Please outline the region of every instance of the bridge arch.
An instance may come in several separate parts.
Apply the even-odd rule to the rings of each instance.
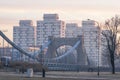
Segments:
[[[79,36],[75,38],[56,38],[52,36],[49,36],[49,40],[51,41],[50,45],[48,47],[47,53],[45,57],[49,59],[55,58],[56,56],[56,51],[59,47],[64,45],[68,45],[73,47],[76,43],[76,42],[80,41],[80,42],[76,48],[77,54],[77,64],[82,65],[87,65],[87,56],[84,50],[84,45],[83,47],[84,41],[83,43],[84,39],[83,41],[83,36]]]

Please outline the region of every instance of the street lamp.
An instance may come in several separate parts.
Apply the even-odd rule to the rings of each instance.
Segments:
[[[4,38],[2,43],[3,45],[3,55],[1,56],[4,56]]]
[[[99,22],[94,20],[91,20],[94,21],[97,24],[97,31],[96,31],[97,33],[96,33],[98,37],[96,37],[96,48],[97,48],[96,51],[97,51],[97,49],[98,49],[98,64],[97,64],[98,69],[97,69],[97,74],[99,76],[99,53],[100,53],[100,34],[101,34],[101,28],[100,28]],[[88,19],[89,21],[90,19]],[[97,40],[98,39],[98,40]],[[98,48],[97,47],[98,47]],[[97,52],[96,53],[97,53]]]

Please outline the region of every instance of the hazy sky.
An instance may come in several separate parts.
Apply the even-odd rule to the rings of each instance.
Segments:
[[[93,19],[97,21],[101,22],[117,14],[118,16],[120,13],[120,0],[1,0],[0,3],[0,29],[4,30],[3,29],[4,26],[4,29],[9,29],[7,33],[12,32],[12,26],[17,25],[20,19],[30,19],[34,21],[34,25],[36,22],[36,20],[38,20],[42,19],[44,13],[58,13],[60,17],[60,19],[66,21],[71,20],[75,20],[79,21],[88,19]]]

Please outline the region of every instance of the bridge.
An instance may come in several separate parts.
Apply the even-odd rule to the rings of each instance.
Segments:
[[[13,42],[1,31],[0,32],[0,36],[5,40],[13,47],[20,52],[20,53],[26,55],[24,56],[28,56],[28,57],[33,59],[40,63],[41,63],[41,60],[45,62],[41,64],[48,66],[49,69],[69,70],[79,69],[74,66],[74,67],[72,66],[71,68],[71,64],[69,64],[65,65],[67,64],[57,63],[61,60],[67,58],[65,57],[71,55],[73,50],[77,50],[77,56],[76,54],[77,58],[76,59],[77,63],[73,65],[75,65],[86,66],[87,64],[87,56],[85,52],[85,50],[83,44],[83,37],[81,36],[76,37],[78,38],[55,38],[52,36],[49,37],[48,43],[47,43],[44,45],[42,47],[39,51],[37,51],[33,54],[31,54],[25,51],[20,47],[18,46]],[[60,46],[64,46],[65,45],[69,45],[73,47],[67,51],[63,54],[59,56],[58,57],[58,53],[56,51]],[[35,56],[39,56],[39,54],[43,54],[43,52],[46,47],[48,48],[47,53],[45,53],[44,58],[38,57]],[[63,67],[60,67],[61,66]],[[65,67],[66,66],[68,67]]]

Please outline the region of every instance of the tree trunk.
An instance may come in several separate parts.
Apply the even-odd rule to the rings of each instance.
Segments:
[[[115,74],[115,67],[114,60],[114,56],[111,56],[111,62],[112,70],[112,74]]]
[[[115,67],[114,62],[113,60],[112,67],[112,74],[115,74]]]

